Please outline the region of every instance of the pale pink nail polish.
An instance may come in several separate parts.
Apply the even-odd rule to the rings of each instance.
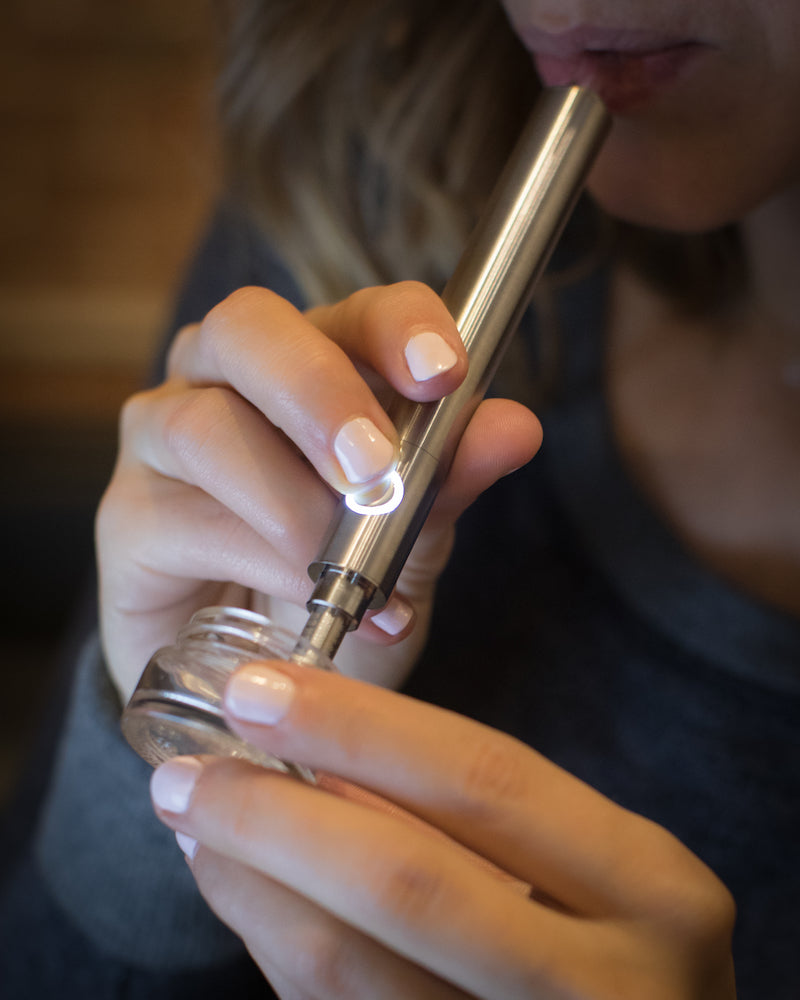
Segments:
[[[150,785],[151,795],[154,804],[164,811],[179,814],[186,812],[189,807],[194,789],[203,767],[201,761],[191,757],[177,757],[166,762],[156,769],[152,776]]]
[[[394,447],[370,419],[360,416],[349,421],[338,431],[333,445],[336,456],[348,481],[354,484],[361,484],[388,473],[392,468],[395,460]]]
[[[189,860],[193,860],[199,846],[197,841],[193,838],[179,831],[175,831],[175,837],[178,845],[184,854]]]
[[[408,341],[404,353],[409,370],[415,381],[420,382],[426,381],[451,369],[456,363],[458,358],[455,352],[440,335],[434,332],[424,332],[416,335]]]
[[[372,623],[387,634],[392,636],[397,635],[407,627],[413,615],[413,608],[405,602],[393,597],[384,608],[370,619]]]
[[[286,675],[270,668],[254,665],[242,669],[236,672],[228,683],[225,694],[225,706],[229,713],[244,722],[268,725],[274,725],[286,715],[293,699],[295,688],[293,681]]]

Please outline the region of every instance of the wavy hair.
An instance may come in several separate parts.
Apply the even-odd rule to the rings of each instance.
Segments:
[[[510,27],[499,0],[249,0],[224,0],[227,46],[220,78],[220,104],[229,187],[276,247],[311,303],[335,300],[362,286],[418,277],[438,289],[444,283],[540,89],[531,60]],[[701,237],[651,232],[606,221],[601,228],[603,246],[615,245],[651,285],[693,314],[721,307],[744,285],[744,268],[734,228]]]
[[[509,151],[538,89],[530,59],[515,37],[497,0],[253,0],[232,0],[227,56],[219,84],[229,183],[275,244],[312,303],[341,297],[358,287],[414,276],[439,287],[449,273],[493,181]]]

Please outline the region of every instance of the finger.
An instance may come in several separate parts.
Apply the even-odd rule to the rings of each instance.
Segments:
[[[285,301],[262,289],[243,289],[210,312],[199,328],[186,328],[175,343],[170,361],[171,372],[197,384],[228,384],[255,405],[274,424],[282,429],[333,487],[343,493],[383,478],[396,462],[397,442],[394,427],[344,349]],[[359,328],[345,345],[370,363],[375,360],[374,340],[382,334],[373,317],[383,309],[381,289],[368,291],[373,305],[352,311],[354,319],[362,317],[373,326]],[[453,370],[436,379],[442,389],[455,386],[461,378]],[[395,358],[396,373],[405,372],[402,382],[415,384],[401,355]]]
[[[482,402],[464,432],[446,481],[441,491],[432,515],[432,523],[455,520],[476,498],[498,480],[525,465],[534,457],[542,443],[542,427],[537,417],[523,405],[510,400],[492,398]]]
[[[150,555],[136,555],[136,564],[157,559],[152,568],[193,579],[200,570],[196,557],[200,556],[209,579],[231,578],[263,591],[273,578],[280,582],[269,591],[274,599],[307,600],[310,588],[307,567],[316,554],[336,503],[334,495],[284,435],[268,424],[256,408],[230,390],[215,386],[203,389],[177,388],[168,384],[129,399],[123,412],[123,453],[118,465],[114,492],[125,498],[124,510],[132,509],[128,548],[135,548],[137,534]],[[414,629],[416,610],[397,593],[377,616],[377,622],[361,634],[384,645],[400,642]],[[251,556],[260,577],[256,583],[251,572],[233,576],[237,553]],[[217,504],[205,502],[200,494],[180,489],[179,482],[194,486]],[[123,527],[118,516],[111,531],[114,535]],[[148,519],[137,510],[138,503],[152,514]],[[186,496],[186,510],[180,510],[180,497]],[[286,587],[290,572],[295,577],[292,587]],[[167,482],[148,476],[153,470]],[[167,504],[160,512],[157,499]],[[121,491],[120,478],[129,484]],[[158,514],[161,525],[152,524]]]
[[[97,522],[97,541],[100,566],[100,589],[103,614],[101,622],[110,670],[125,702],[131,693],[146,661],[154,650],[174,642],[177,631],[199,607],[222,604],[250,606],[252,592],[277,594],[292,604],[305,603],[311,585],[306,575],[282,559],[269,545],[240,520],[197,489],[154,476],[150,497],[138,504],[134,493],[127,494],[131,504],[113,503],[101,508]],[[175,493],[174,502],[164,495],[165,490]]]
[[[317,1000],[317,998],[309,994],[305,991],[299,989],[283,977],[280,973],[273,969],[266,976],[273,991],[282,1000]]]
[[[361,804],[385,813],[425,832],[427,836],[443,840],[451,849],[460,853],[470,862],[517,893],[527,898],[531,898],[538,893],[530,884],[522,882],[507,873],[482,856],[475,853],[418,817],[395,804],[361,787],[350,783],[333,775],[317,772],[316,777],[317,787],[330,791],[346,800]]]
[[[542,436],[541,424],[527,408],[508,400],[490,399],[481,404],[465,431],[456,453],[453,464],[429,517],[400,574],[395,594],[403,599],[395,609],[391,607],[373,617],[366,616],[359,630],[360,636],[378,639],[378,635],[371,625],[377,616],[379,626],[392,630],[392,640],[402,639],[415,624],[407,609],[414,607],[415,616],[425,623],[432,606],[435,584],[449,557],[454,537],[453,524],[467,506],[500,478],[526,464],[538,450]]]
[[[396,460],[396,435],[390,421],[347,355],[288,303],[264,289],[241,289],[212,310],[199,327],[182,330],[172,349],[169,364],[170,373],[197,385],[228,385],[255,405],[272,424],[284,431],[333,487],[342,493],[384,477]]]
[[[305,315],[352,358],[383,376],[396,391],[414,401],[431,401],[448,394],[462,381],[467,369],[467,355],[453,318],[438,295],[421,282],[406,281],[384,287],[359,290],[340,303],[311,310]]]
[[[124,407],[122,422],[123,451],[120,466],[123,471],[138,462],[165,477],[193,484],[253,529],[262,538],[304,567],[314,555],[321,535],[334,510],[336,500],[292,444],[249,403],[231,390],[220,387],[176,390],[167,386],[133,397]]]
[[[520,897],[442,842],[392,817],[277,774],[231,760],[176,758],[159,768],[152,780],[153,799],[161,819],[226,857],[253,868],[317,904],[334,917],[437,976],[480,997],[527,999],[548,982],[551,969],[569,977],[568,955],[586,955],[586,925]]]
[[[294,602],[306,600],[310,585],[306,574],[238,516],[201,490],[185,483],[171,481],[155,474],[133,477],[122,474],[113,485],[113,492],[121,497],[119,502],[104,504],[98,518],[98,546],[103,551],[113,547],[117,558],[108,561],[104,573],[108,586],[124,592],[123,580],[140,574],[148,577],[148,606],[140,609],[143,613],[158,610],[161,601],[171,602],[178,599],[174,581],[184,580],[193,588],[197,581],[231,582]]]
[[[337,775],[372,790],[409,810],[514,876],[533,885],[573,911],[589,915],[641,912],[673,876],[694,874],[700,863],[664,830],[624,810],[513,738],[450,712],[357,681],[302,668],[292,663],[247,666],[232,676],[224,702],[231,726],[249,741],[278,755]]]
[[[344,1000],[407,1000],[455,1000],[464,996],[462,992],[382,946],[290,889],[248,867],[202,847],[191,862],[192,871],[202,894],[219,918],[244,940],[252,957],[275,987],[283,987],[282,996],[340,998]]]

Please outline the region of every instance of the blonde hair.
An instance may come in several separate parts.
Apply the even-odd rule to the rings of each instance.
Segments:
[[[288,266],[311,304],[339,299],[360,287],[412,277],[440,288],[449,275],[482,206],[540,89],[530,58],[514,34],[498,0],[238,0],[216,0],[224,4],[228,48],[220,78],[220,100],[229,185]],[[599,236],[587,250],[587,261],[616,248],[652,286],[694,315],[726,307],[747,284],[736,228],[699,236],[659,233],[611,222],[598,212]]]
[[[413,277],[440,286],[449,273],[486,196],[532,104],[538,87],[529,57],[514,36],[498,0],[256,0],[232,0],[228,54],[219,85],[230,185],[275,245],[312,303],[340,298],[360,286]]]

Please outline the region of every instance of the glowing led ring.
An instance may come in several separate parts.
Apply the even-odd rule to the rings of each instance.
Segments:
[[[357,501],[354,494],[345,494],[345,501],[348,508],[356,514],[375,516],[391,513],[398,507],[403,498],[404,492],[404,484],[398,472],[394,470],[388,478],[389,487],[391,491],[387,499],[377,503],[369,504],[362,504]]]

